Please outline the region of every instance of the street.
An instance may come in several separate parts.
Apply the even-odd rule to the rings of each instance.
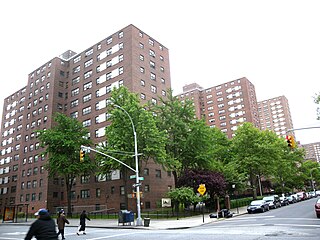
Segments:
[[[224,219],[206,224],[196,227],[184,229],[159,230],[153,229],[127,229],[105,228],[87,228],[87,235],[76,236],[76,227],[66,227],[65,234],[67,240],[83,239],[90,240],[117,239],[127,240],[137,239],[141,240],[166,239],[181,239],[188,240],[197,239],[205,240],[218,239],[229,240],[234,239],[241,240],[274,239],[278,240],[293,239],[306,240],[319,239],[320,223],[320,219],[317,219],[314,212],[314,204],[317,198],[313,198],[302,202],[272,210],[264,213],[248,214],[228,219]],[[24,225],[0,225],[0,239],[13,240],[23,239],[29,227]]]

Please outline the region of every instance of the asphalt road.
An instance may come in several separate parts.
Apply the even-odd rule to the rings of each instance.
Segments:
[[[320,240],[320,219],[317,219],[314,212],[314,205],[317,199],[315,198],[309,200],[269,211],[264,213],[248,214],[234,218],[226,219],[214,222],[197,227],[185,229],[167,230],[124,229],[87,228],[87,235],[76,236],[76,227],[67,227],[65,236],[67,240],[102,240],[107,239],[136,240],[169,240],[173,239],[186,240],[217,240],[221,239],[226,240],[266,240],[264,239],[281,240],[293,239],[300,240]],[[0,240],[17,240],[23,239],[29,227],[28,226],[8,225],[0,225]]]

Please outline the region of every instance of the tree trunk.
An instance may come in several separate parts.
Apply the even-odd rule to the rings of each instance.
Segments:
[[[64,178],[66,179],[66,183],[67,199],[67,215],[68,217],[72,217],[72,212],[71,199],[72,195],[71,197],[71,191],[73,183],[73,177],[72,180],[68,177]]]

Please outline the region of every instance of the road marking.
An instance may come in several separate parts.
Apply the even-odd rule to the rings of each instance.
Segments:
[[[0,239],[9,240],[21,240],[21,238],[10,238],[6,237],[4,238],[5,237],[0,237]]]
[[[130,233],[128,233],[118,234],[106,236],[94,238],[89,238],[86,240],[94,240],[105,239],[117,237],[122,236],[131,235],[139,233],[140,232],[135,232],[137,231]]]

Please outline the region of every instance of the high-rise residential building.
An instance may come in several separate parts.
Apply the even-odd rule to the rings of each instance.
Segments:
[[[317,143],[301,144],[303,145],[299,145],[305,149],[305,160],[310,160],[315,161],[319,163],[320,163],[320,142],[315,142]]]
[[[48,179],[47,171],[43,168],[47,157],[40,154],[43,152],[34,130],[52,128],[54,112],[59,112],[76,119],[89,129],[89,137],[96,144],[105,141],[104,130],[107,125],[108,115],[106,108],[111,91],[114,87],[125,86],[132,92],[137,93],[142,103],[149,101],[156,104],[159,96],[165,97],[171,85],[168,49],[162,44],[133,25],[129,25],[104,39],[90,46],[80,53],[76,53],[70,50],[44,63],[29,74],[26,86],[8,96],[4,101],[1,130],[0,165],[0,212],[7,206],[15,206],[19,212],[28,207],[29,213],[43,207],[55,212],[57,207],[66,207],[67,198],[64,179],[60,177]],[[101,211],[107,209],[119,210],[127,207],[134,210],[136,206],[136,200],[131,198],[133,179],[124,179],[120,171],[115,170],[104,178],[96,176],[82,176],[77,179],[72,191],[72,205],[75,212],[81,211],[81,206],[86,206],[87,211]],[[140,175],[144,177],[142,187],[143,197],[141,201],[143,209],[155,208],[164,195],[174,184],[173,177],[158,165],[150,162],[140,164]]]
[[[293,125],[290,110],[288,101],[285,96],[276,97],[258,102],[259,116],[262,131],[263,130],[271,130],[275,132],[278,136],[282,137],[286,137],[289,133],[293,135],[295,134],[289,130],[293,129]]]
[[[195,114],[198,118],[205,117],[207,124],[211,127],[218,127],[231,139],[239,125],[245,122],[251,122],[255,127],[260,128],[260,124],[258,114],[258,107],[254,85],[246,78],[241,78],[205,89],[194,83],[183,87],[183,93],[178,95],[181,101],[188,99],[194,101],[195,110]]]

